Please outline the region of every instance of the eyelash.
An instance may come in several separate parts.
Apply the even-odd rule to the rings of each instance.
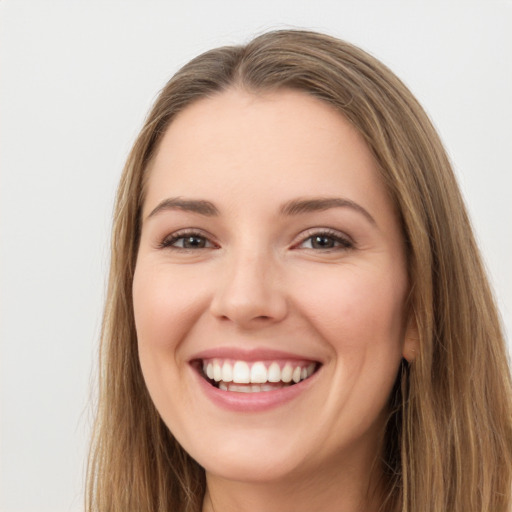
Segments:
[[[167,249],[186,251],[190,250],[205,249],[215,248],[215,245],[205,234],[195,230],[188,230],[184,231],[179,231],[167,237],[157,246],[161,249],[169,248]],[[210,244],[210,247],[200,247],[190,248],[174,246],[177,241],[186,239],[189,238],[197,238],[205,240],[205,242]]]
[[[180,231],[165,238],[158,246],[159,249],[169,249],[181,251],[189,251],[193,250],[218,248],[215,243],[210,240],[206,235],[198,231],[190,230],[186,231]],[[313,246],[305,248],[309,250],[326,252],[347,250],[355,247],[354,243],[347,237],[334,230],[326,229],[311,229],[302,236],[300,241],[292,246],[292,249],[299,248],[308,241],[312,241],[313,238],[323,238],[332,240],[338,246],[315,249]],[[204,240],[205,244],[209,244],[209,246],[199,247],[183,247],[175,246],[176,242],[187,239],[195,238]]]
[[[299,247],[308,241],[311,241],[315,238],[326,238],[332,240],[337,246],[318,249],[309,246],[307,249],[316,251],[316,250],[324,252],[349,250],[348,249],[354,248],[354,243],[346,236],[337,231],[329,229],[316,229],[314,228],[307,231],[302,237],[300,242],[294,245],[293,247]]]

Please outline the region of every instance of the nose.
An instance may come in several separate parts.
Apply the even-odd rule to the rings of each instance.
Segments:
[[[211,303],[210,309],[212,314],[219,319],[232,322],[240,327],[249,329],[274,324],[286,318],[288,306],[280,273],[276,263],[269,257],[262,254],[258,255],[253,252],[247,251],[247,253],[234,256],[223,263],[225,267],[218,277],[218,285]]]

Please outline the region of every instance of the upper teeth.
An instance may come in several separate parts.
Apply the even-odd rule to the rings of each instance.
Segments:
[[[209,378],[217,382],[231,382],[243,384],[253,383],[258,384],[269,382],[274,383],[281,382],[288,383],[292,382],[297,383],[309,377],[315,370],[315,363],[311,363],[307,365],[290,362],[280,364],[276,361],[270,363],[259,361],[251,363],[244,361],[227,361],[216,359],[207,361],[203,361],[203,371]]]

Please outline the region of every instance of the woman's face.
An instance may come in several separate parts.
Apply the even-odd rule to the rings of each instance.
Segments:
[[[397,217],[377,171],[377,165],[362,137],[342,116],[326,104],[303,93],[289,90],[255,95],[233,89],[190,105],[170,124],[151,165],[143,211],[143,225],[133,285],[134,308],[140,358],[146,384],[160,415],[179,442],[210,474],[229,479],[261,482],[346,466],[366,471],[375,457],[389,397],[402,356],[412,349],[403,307],[408,290],[404,245]]]

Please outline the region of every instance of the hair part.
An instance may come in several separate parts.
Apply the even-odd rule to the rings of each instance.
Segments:
[[[151,110],[129,156],[119,185],[113,225],[111,265],[103,325],[100,359],[99,404],[88,470],[87,510],[158,512],[173,510],[200,512],[205,488],[204,472],[179,445],[158,415],[146,388],[139,363],[132,300],[132,285],[140,233],[141,215],[150,163],[169,124],[184,109],[196,101],[237,86],[255,94],[294,88],[330,104],[362,134],[380,167],[380,173],[398,213],[407,247],[408,271],[411,287],[408,307],[419,334],[419,353],[411,364],[403,364],[391,399],[381,462],[386,479],[383,512],[465,512],[469,511],[506,512],[511,507],[512,455],[512,406],[510,372],[498,315],[459,189],[444,149],[427,115],[403,83],[384,65],[360,49],[329,36],[307,31],[285,30],[265,33],[243,46],[223,47],[204,53],[184,66],[164,87]]]

